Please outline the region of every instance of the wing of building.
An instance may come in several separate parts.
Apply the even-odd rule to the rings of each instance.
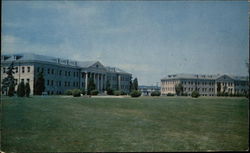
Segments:
[[[219,93],[238,94],[245,94],[247,93],[249,89],[248,82],[248,77],[227,75],[226,74],[220,75],[219,74],[215,75],[208,75],[188,74],[176,74],[172,75],[169,75],[162,79],[161,80],[161,94],[163,95],[167,95],[168,93],[175,94],[176,94],[175,87],[177,84],[181,83],[183,87],[183,92],[190,96],[193,91],[196,90],[203,96],[215,96]]]
[[[108,80],[113,90],[120,90],[128,93],[130,88],[130,81],[133,75],[118,68],[105,66],[99,61],[77,61],[66,59],[64,59],[47,56],[29,53],[25,53],[23,54],[17,54],[1,55],[1,80],[7,76],[6,72],[8,67],[12,62],[14,63],[15,71],[14,77],[17,84],[18,84],[22,81],[30,83],[31,89],[31,94],[33,94],[35,84],[37,76],[42,71],[44,76],[45,82],[45,91],[49,94],[63,94],[66,90],[78,88],[87,90],[88,86],[87,85],[89,79],[93,77],[96,87],[99,92],[104,92]]]

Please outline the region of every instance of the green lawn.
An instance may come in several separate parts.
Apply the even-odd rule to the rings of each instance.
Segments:
[[[5,97],[2,98],[2,116],[1,150],[7,152],[71,152],[84,151],[89,152],[104,151],[108,152],[115,151],[138,151],[142,152],[153,151],[194,151],[221,150],[223,151],[248,150],[248,128],[249,124],[248,119],[249,103],[247,98],[202,98],[195,99],[187,97],[183,98],[179,97],[133,98],[72,98],[64,98],[58,97],[9,98]]]

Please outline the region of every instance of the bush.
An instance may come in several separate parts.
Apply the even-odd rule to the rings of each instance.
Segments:
[[[30,86],[28,82],[27,82],[25,86],[25,93],[26,97],[29,97],[30,93]]]
[[[167,96],[173,96],[175,95],[171,93],[167,93]]]
[[[141,92],[137,90],[134,90],[130,93],[131,97],[137,97],[141,96]]]
[[[121,91],[117,90],[113,92],[115,96],[117,96],[121,95]]]
[[[81,90],[81,94],[85,95],[86,93],[84,88],[82,89]]]
[[[107,92],[108,95],[113,95],[114,94],[112,89],[108,89]]]
[[[20,97],[24,97],[25,95],[25,86],[23,81],[20,83],[19,83],[17,91],[17,96]]]
[[[153,91],[151,94],[151,96],[160,96],[161,94],[161,92],[157,91]]]
[[[198,91],[193,91],[191,95],[193,98],[198,98],[200,95]]]
[[[225,98],[226,97],[230,95],[226,92],[227,93],[224,93]]]
[[[14,96],[15,88],[14,84],[11,84],[8,90],[8,96],[10,96],[10,97]]]
[[[121,91],[121,95],[127,95],[127,93],[123,91]]]
[[[219,97],[223,95],[221,92],[218,92],[217,95]]]
[[[92,95],[98,95],[99,91],[97,90],[93,90],[89,93]]]
[[[81,90],[79,89],[73,89],[72,92],[73,97],[80,97],[81,95]]]
[[[67,95],[72,95],[72,90],[66,90],[65,93]]]
[[[188,94],[186,93],[182,93],[182,96],[188,96]]]

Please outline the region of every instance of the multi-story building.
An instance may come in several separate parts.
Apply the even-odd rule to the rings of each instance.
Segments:
[[[55,94],[63,94],[66,90],[75,88],[84,89],[87,91],[88,85],[87,85],[90,78],[93,78],[97,90],[101,93],[106,89],[106,84],[108,79],[112,89],[116,90],[120,90],[128,93],[130,88],[129,87],[132,74],[126,72],[120,69],[113,67],[107,67],[98,61],[76,61],[40,55],[28,53],[23,54],[1,55],[1,82],[7,76],[6,72],[11,63],[13,62],[15,70],[14,79],[15,77],[16,84],[19,84],[22,80],[24,83],[29,82],[31,89],[31,94],[35,93],[34,92],[34,88],[37,77],[40,72],[42,72],[45,80],[45,92],[52,95]]]
[[[160,87],[158,86],[147,86],[143,85],[138,87],[139,91],[141,91],[142,95],[145,96],[150,96],[152,92],[157,91],[161,92],[160,91]]]
[[[216,96],[218,92],[221,92],[235,94],[239,93],[243,94],[247,93],[249,89],[248,82],[248,77],[237,76],[225,75],[205,75],[185,74],[177,74],[173,75],[169,75],[161,80],[161,94],[163,95],[167,95],[168,93],[175,94],[176,94],[175,87],[177,84],[181,83],[183,87],[183,92],[188,94],[190,96],[193,91],[196,90],[200,93],[201,96]]]

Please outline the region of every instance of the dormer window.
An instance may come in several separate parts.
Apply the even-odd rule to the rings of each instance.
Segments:
[[[98,66],[100,65],[96,65],[96,68],[100,67]]]

